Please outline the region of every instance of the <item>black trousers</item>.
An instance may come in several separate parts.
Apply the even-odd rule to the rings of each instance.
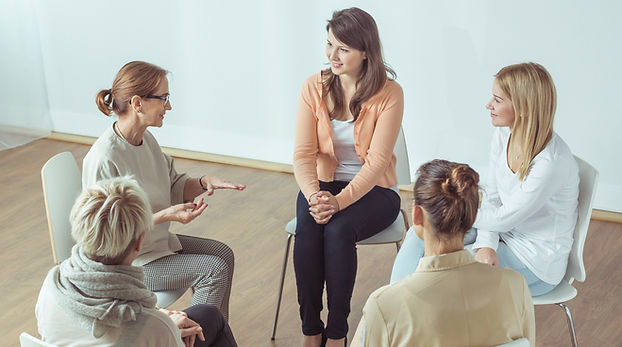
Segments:
[[[297,201],[297,221],[294,248],[294,263],[303,335],[314,335],[324,332],[328,338],[337,339],[345,337],[348,331],[347,319],[350,312],[350,302],[354,286],[357,268],[356,242],[371,237],[392,224],[399,213],[400,205],[400,195],[390,189],[375,186],[373,189],[353,204],[333,215],[329,222],[323,225],[317,224],[308,211],[309,205],[304,195],[300,191]],[[349,183],[341,181],[327,182],[320,181],[320,189],[336,195]],[[326,328],[320,317],[323,306],[321,300],[325,283],[327,292],[328,318]]]
[[[207,304],[196,304],[184,310],[187,314],[189,318],[196,322],[202,327],[204,336],[207,341],[202,341],[197,337],[194,344],[195,347],[205,347],[209,346],[214,347],[238,347],[230,328],[222,313],[220,311],[216,306]]]

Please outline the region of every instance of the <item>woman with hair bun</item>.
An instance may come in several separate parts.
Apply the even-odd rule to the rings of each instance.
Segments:
[[[133,263],[138,266],[144,266],[146,284],[152,292],[192,287],[194,291],[192,304],[212,304],[219,308],[227,320],[230,293],[234,266],[234,252],[225,244],[215,240],[173,234],[168,231],[171,222],[189,223],[202,213],[207,206],[202,197],[193,202],[200,194],[212,195],[216,189],[244,190],[245,186],[232,183],[216,177],[204,175],[195,179],[176,171],[171,157],[163,153],[157,141],[147,128],[152,126],[161,127],[167,111],[172,109],[166,70],[152,64],[140,61],[135,61],[125,64],[118,73],[110,89],[101,90],[96,97],[96,103],[100,111],[109,117],[113,112],[119,117],[97,140],[84,158],[82,177],[83,187],[87,187],[100,180],[125,175],[132,175],[146,192],[153,210],[154,229],[145,239],[141,252]]]
[[[562,279],[565,274],[569,255],[573,242],[573,233],[577,218],[579,176],[577,164],[569,147],[552,129],[556,105],[556,90],[551,76],[543,66],[535,63],[523,63],[504,67],[495,76],[492,91],[493,97],[485,107],[489,110],[494,130],[491,147],[488,180],[484,187],[484,196],[473,229],[464,243],[472,245],[476,260],[491,265],[515,269],[525,277],[533,296],[542,295],[552,290]],[[414,271],[419,257],[423,254],[423,242],[409,232],[395,262],[391,278],[392,282],[403,278]]]
[[[440,160],[434,160],[420,166],[414,188],[413,226],[414,232],[425,243],[425,253],[419,262],[415,272],[401,280],[381,288],[371,294],[363,310],[364,324],[363,345],[376,347],[391,346],[490,346],[503,344],[522,337],[529,338],[531,346],[535,346],[535,326],[534,311],[530,293],[524,278],[514,270],[493,267],[477,262],[469,251],[464,249],[464,237],[475,221],[479,202],[479,175],[467,165]],[[361,336],[358,331],[353,346]]]
[[[348,330],[347,318],[350,312],[350,303],[355,281],[357,265],[356,242],[373,236],[393,223],[399,212],[400,206],[393,150],[400,129],[403,111],[403,95],[401,86],[388,76],[395,77],[395,73],[384,64],[376,22],[369,14],[357,7],[334,12],[327,25],[326,55],[331,67],[313,75],[304,82],[299,101],[295,131],[294,170],[296,180],[300,188],[297,201],[297,219],[294,249],[294,263],[304,346],[343,346]],[[320,317],[324,285],[328,296],[328,318],[325,326]]]

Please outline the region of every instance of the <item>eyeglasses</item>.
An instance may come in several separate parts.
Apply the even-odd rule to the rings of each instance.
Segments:
[[[170,105],[170,94],[165,95],[167,96],[148,95],[143,96],[146,98],[157,99],[164,101],[164,106],[168,105],[166,104]]]

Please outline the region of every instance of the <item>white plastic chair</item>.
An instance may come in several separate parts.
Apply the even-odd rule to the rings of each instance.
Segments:
[[[379,233],[367,239],[356,242],[360,245],[395,243],[398,251],[402,240],[409,227],[408,216],[402,208],[394,223]],[[402,129],[401,128],[394,148],[394,153],[396,156],[396,172],[399,185],[410,185],[411,181],[409,164],[406,144]],[[271,340],[275,339],[277,325],[283,290],[291,239],[295,235],[296,223],[296,218],[288,222],[285,228],[287,235],[286,247],[282,267],[279,287],[271,336]]]
[[[20,341],[20,346],[23,347],[56,347],[55,345],[49,344],[25,332],[22,332],[19,337]]]
[[[71,256],[71,249],[75,243],[71,235],[71,228],[69,217],[71,209],[82,189],[81,176],[80,170],[71,152],[62,152],[49,159],[44,165],[41,171],[44,198],[54,261],[57,265]],[[186,289],[177,289],[179,290],[161,291],[155,292],[159,306],[168,307],[185,293]]]
[[[514,340],[510,342],[500,345],[494,346],[497,347],[530,347],[530,344],[528,339],[526,338],[519,338],[521,339]]]
[[[567,316],[572,345],[576,347],[577,343],[573,320],[570,310],[564,303],[574,298],[577,294],[577,290],[572,285],[574,280],[582,282],[586,279],[586,273],[583,258],[583,251],[591,217],[593,200],[595,195],[599,173],[594,167],[580,158],[575,156],[575,159],[579,167],[579,177],[580,175],[578,206],[578,218],[574,232],[574,242],[569,257],[568,264],[565,276],[561,282],[550,292],[543,295],[533,297],[533,301],[534,305],[556,304],[564,310]]]

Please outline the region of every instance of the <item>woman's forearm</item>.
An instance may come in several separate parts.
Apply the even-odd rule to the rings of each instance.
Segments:
[[[164,209],[153,214],[153,221],[155,225],[156,225],[170,221],[170,217],[168,213],[167,214],[167,209]]]
[[[185,181],[184,187],[183,200],[186,201],[193,201],[196,197],[205,192],[200,182],[200,178],[190,178]]]

